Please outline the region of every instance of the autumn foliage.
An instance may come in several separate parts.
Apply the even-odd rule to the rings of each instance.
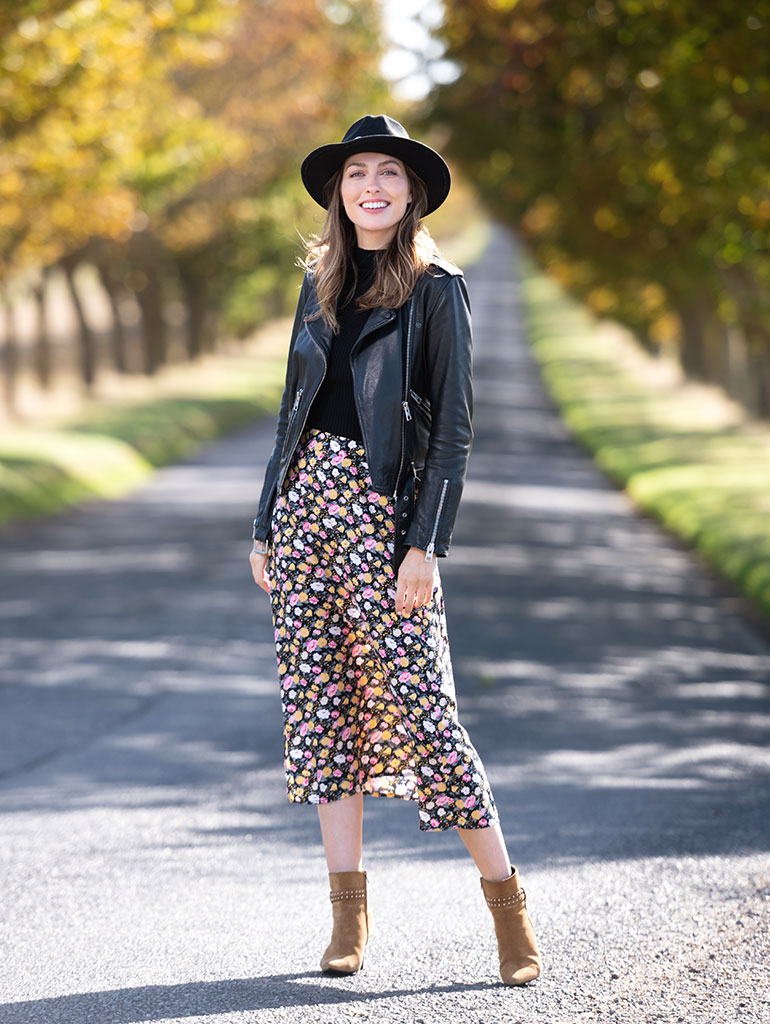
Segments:
[[[169,359],[166,309],[173,300],[184,309],[184,346],[190,358],[212,346],[223,322],[233,331],[244,330],[271,313],[282,312],[295,282],[290,272],[303,212],[312,204],[299,183],[298,164],[312,146],[339,136],[364,108],[380,101],[378,12],[374,2],[298,0],[21,0],[0,6],[0,127],[0,271],[6,312],[4,358],[6,391],[11,401],[14,370],[20,358],[10,308],[21,293],[32,291],[41,300],[36,362],[41,385],[51,381],[51,353],[46,349],[45,278],[53,270],[65,270],[80,323],[78,343],[81,377],[91,386],[105,357],[118,369],[152,372]],[[109,340],[94,337],[73,276],[80,264],[95,266],[112,308],[114,325]],[[129,296],[140,313],[139,345],[132,345],[120,312]]]
[[[720,0],[705,4],[684,0],[445,0],[446,22],[436,31],[460,71],[456,80],[435,90],[425,124],[441,124],[449,137],[448,150],[476,184],[495,215],[520,229],[539,262],[596,312],[628,323],[650,347],[675,346],[688,374],[720,383],[755,413],[770,414],[770,2],[761,0],[749,5]]]

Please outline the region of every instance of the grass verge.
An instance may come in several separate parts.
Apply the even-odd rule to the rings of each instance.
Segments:
[[[672,360],[648,355],[625,330],[613,323],[596,320],[524,257],[522,288],[528,338],[548,389],[572,432],[594,456],[600,467],[630,494],[635,503],[696,549],[765,616],[770,616],[770,426],[748,419],[743,410],[718,389],[685,381]]]
[[[158,467],[188,455],[200,445],[274,410],[280,399],[285,369],[285,345],[292,319],[276,322],[239,351],[205,358],[193,365],[167,368],[145,386],[148,396],[138,402],[124,396],[92,400],[74,418],[4,426],[0,443],[0,523],[48,514],[94,498],[117,498],[140,484]]]

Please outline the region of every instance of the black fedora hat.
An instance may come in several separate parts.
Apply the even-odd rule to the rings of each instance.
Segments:
[[[361,152],[381,152],[398,158],[410,167],[426,184],[428,203],[425,216],[437,209],[447,197],[451,183],[449,168],[441,156],[429,146],[410,138],[405,128],[396,120],[386,115],[365,115],[353,124],[346,132],[341,142],[320,146],[306,156],[301,166],[302,181],[312,198],[324,208],[328,206],[324,193],[325,186],[334,173],[349,155]]]

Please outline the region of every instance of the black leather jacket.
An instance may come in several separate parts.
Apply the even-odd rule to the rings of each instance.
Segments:
[[[426,550],[426,559],[447,554],[463,486],[472,440],[472,341],[470,303],[463,273],[449,262],[437,257],[428,271],[419,278],[411,299],[398,309],[373,308],[350,354],[355,398],[373,490],[397,498],[394,572],[410,545]],[[279,412],[275,442],[267,467],[253,533],[255,539],[268,540],[273,507],[302,433],[311,405],[324,376],[333,335],[320,314],[311,270],[305,273],[290,340],[285,386]],[[409,359],[409,385],[403,373]]]

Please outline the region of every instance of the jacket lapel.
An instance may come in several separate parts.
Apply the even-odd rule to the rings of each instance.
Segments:
[[[333,339],[333,335],[330,328],[323,318],[318,314],[319,306],[314,293],[312,299],[312,307],[304,318],[306,327],[311,336],[321,350],[325,358],[328,359]],[[380,307],[371,309],[363,327],[353,347],[353,351],[358,349],[363,339],[383,325],[393,320],[396,313],[391,309]]]

